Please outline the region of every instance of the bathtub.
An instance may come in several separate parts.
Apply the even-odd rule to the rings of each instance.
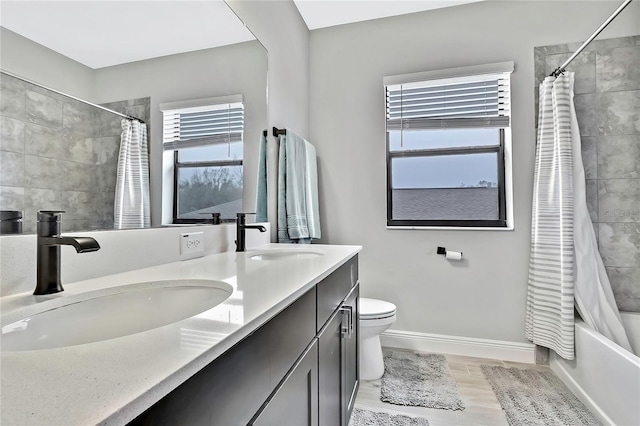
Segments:
[[[635,353],[627,351],[596,332],[581,320],[577,319],[575,326],[575,346],[576,356],[574,360],[568,361],[561,358],[551,350],[550,367],[556,374],[591,411],[605,424],[624,426],[640,426],[640,358],[636,354],[640,354],[640,313],[628,313],[622,312],[621,317]]]

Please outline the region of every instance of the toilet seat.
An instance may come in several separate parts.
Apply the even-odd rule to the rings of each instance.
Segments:
[[[392,303],[376,299],[360,298],[360,303],[359,320],[374,320],[394,317],[396,313],[396,306]]]

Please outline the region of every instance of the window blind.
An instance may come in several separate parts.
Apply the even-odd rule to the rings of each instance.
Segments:
[[[495,127],[502,128],[510,126],[510,72],[499,73],[449,78],[389,85],[385,85],[386,101],[387,130],[423,130],[443,128]]]
[[[165,150],[172,150],[242,141],[244,126],[244,108],[241,102],[230,103],[183,108],[163,111],[163,144]]]

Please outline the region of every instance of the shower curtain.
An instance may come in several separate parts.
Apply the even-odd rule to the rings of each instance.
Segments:
[[[525,332],[527,338],[536,344],[553,349],[558,355],[566,359],[574,359],[574,305],[588,325],[629,351],[630,345],[623,327],[608,277],[598,250],[595,235],[587,209],[584,170],[581,154],[581,143],[573,100],[574,73],[568,73],[557,78],[547,77],[540,87],[539,95],[539,114],[532,215],[532,231]]]
[[[147,135],[146,124],[124,118],[121,123],[122,127],[121,142],[118,162],[114,209],[114,229],[128,229],[150,227],[149,174]]]

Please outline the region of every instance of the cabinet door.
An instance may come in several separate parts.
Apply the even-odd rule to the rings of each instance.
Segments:
[[[359,287],[355,286],[340,307],[329,320],[319,335],[319,425],[324,426],[331,426],[348,425],[359,384],[359,369],[358,358],[359,344],[358,339],[359,327],[358,323],[359,293]]]
[[[266,404],[262,408],[250,424],[258,426],[282,426],[287,425],[306,426],[318,426],[318,345],[315,338],[313,344],[309,346],[296,364],[283,380]]]
[[[349,319],[344,318],[350,328],[347,332],[344,327],[343,330],[343,361],[344,367],[343,382],[343,403],[344,407],[343,411],[344,419],[343,424],[348,425],[350,417],[359,387],[359,323],[358,319],[359,309],[359,283],[352,291],[343,304],[342,309],[345,314],[350,315]]]
[[[338,309],[329,320],[318,336],[319,348],[319,358],[318,362],[319,370],[319,424],[322,426],[338,426],[343,424],[344,413],[342,403],[343,386],[342,382],[343,362],[344,351],[343,347],[344,341],[342,337],[343,313]]]

